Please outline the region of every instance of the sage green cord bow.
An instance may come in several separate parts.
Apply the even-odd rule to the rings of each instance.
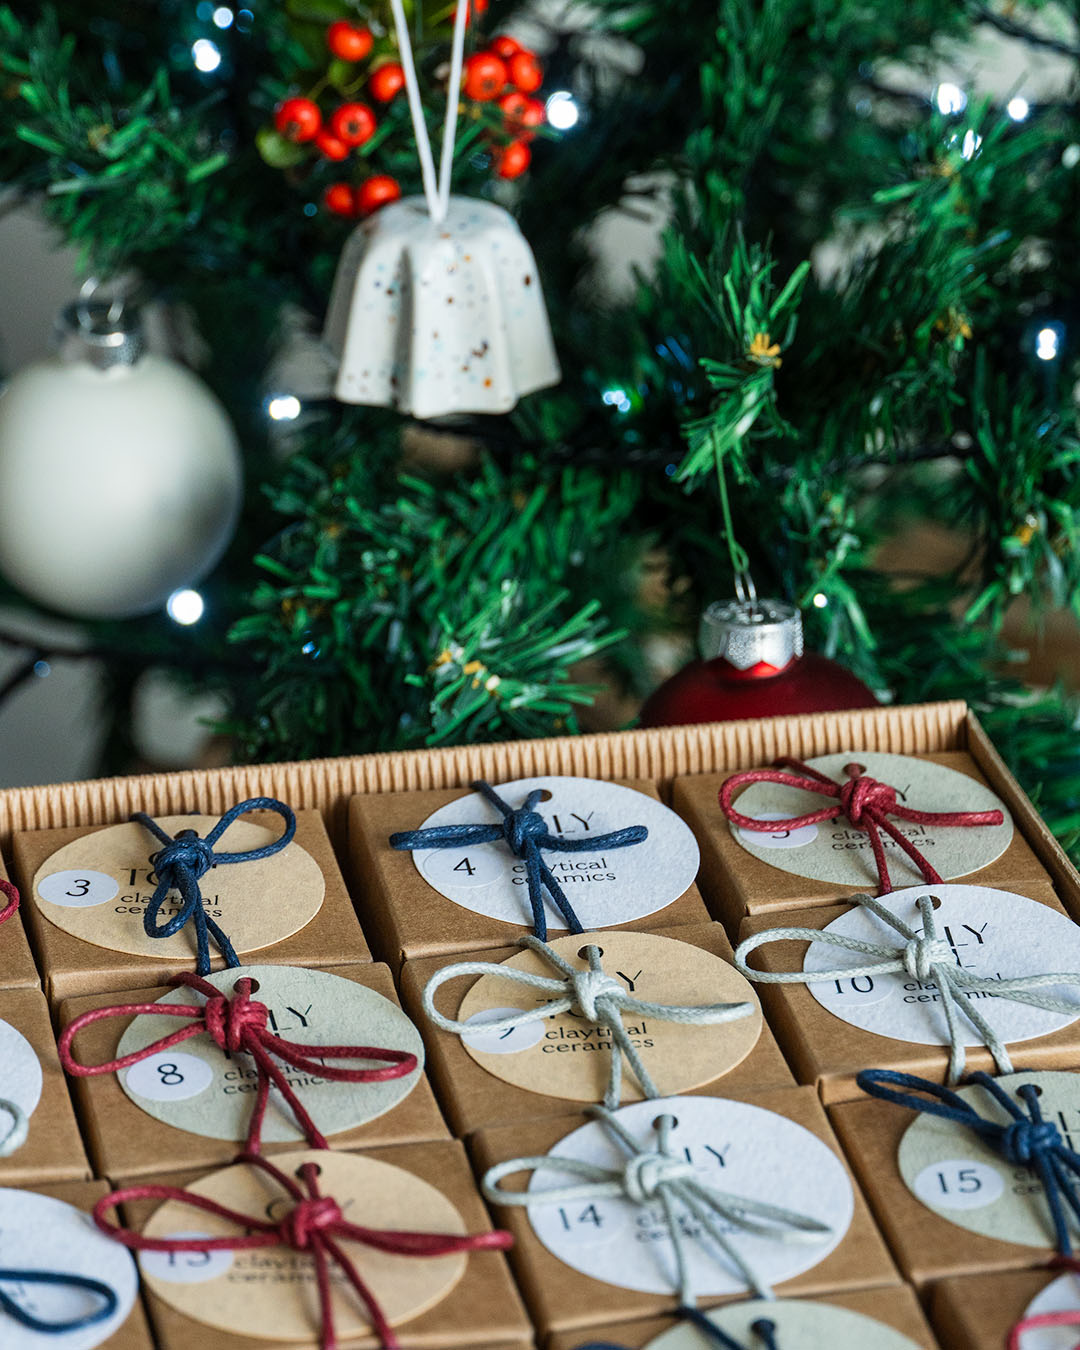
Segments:
[[[861,893],[850,900],[868,910],[903,937],[903,943],[869,942],[817,928],[785,927],[765,930],[744,940],[735,951],[735,966],[749,979],[758,983],[823,983],[866,976],[905,974],[921,983],[934,982],[940,994],[950,1040],[948,1084],[956,1084],[964,1072],[966,1058],[961,1015],[971,1022],[992,1056],[999,1074],[1014,1072],[1007,1049],[968,994],[988,994],[1051,1012],[1080,1015],[1080,1003],[1036,992],[1041,989],[1066,984],[1080,987],[1080,974],[1064,973],[1022,976],[1001,980],[971,974],[961,967],[947,941],[938,936],[931,895],[916,900],[922,920],[922,935],[898,918],[882,900]],[[755,949],[771,942],[787,940],[819,943],[881,959],[861,965],[821,971],[765,972],[749,967],[746,957]]]
[[[761,1298],[773,1298],[772,1289],[759,1279],[724,1231],[725,1227],[787,1243],[813,1244],[828,1239],[833,1231],[828,1225],[797,1212],[748,1197],[717,1190],[703,1181],[692,1164],[674,1151],[669,1137],[677,1119],[669,1114],[660,1115],[655,1123],[657,1146],[641,1147],[617,1116],[602,1105],[587,1108],[627,1157],[622,1167],[605,1167],[579,1159],[547,1155],[516,1158],[489,1168],[480,1184],[486,1199],[497,1205],[526,1207],[622,1198],[642,1206],[658,1201],[663,1209],[674,1252],[680,1303],[685,1307],[696,1306],[686,1248],[689,1239],[677,1220],[676,1204],[684,1206],[727,1257],[750,1289]],[[504,1191],[498,1184],[504,1177],[523,1171],[557,1171],[579,1178],[581,1182],[537,1191]]]
[[[623,1055],[646,1099],[661,1096],[623,1024],[623,1015],[661,1020],[689,1026],[717,1025],[751,1016],[756,1006],[751,1002],[690,1006],[668,1005],[638,999],[602,969],[600,947],[591,944],[585,947],[589,967],[580,971],[535,936],[529,935],[519,941],[559,973],[560,978],[533,974],[502,965],[476,961],[456,963],[437,972],[425,987],[422,1004],[427,1015],[440,1029],[462,1036],[479,1032],[487,1034],[509,1031],[571,1011],[610,1031],[617,1053],[612,1053],[603,1104],[610,1109],[618,1107],[621,1097]],[[537,1008],[517,1012],[491,1022],[459,1022],[445,1016],[435,1007],[434,996],[443,983],[462,975],[493,975],[545,993],[551,997]]]
[[[11,1156],[24,1144],[28,1136],[29,1121],[26,1114],[17,1103],[0,1097],[0,1111],[11,1117],[11,1126],[0,1139],[0,1158]]]

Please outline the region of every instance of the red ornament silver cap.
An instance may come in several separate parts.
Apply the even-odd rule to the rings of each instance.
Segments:
[[[707,660],[722,658],[738,670],[745,671],[763,662],[780,670],[803,653],[803,636],[801,616],[797,608],[784,600],[756,599],[750,600],[727,600],[711,603],[702,614],[699,629],[699,646],[702,656]]]

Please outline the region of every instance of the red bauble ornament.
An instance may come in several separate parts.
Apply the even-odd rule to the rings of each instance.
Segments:
[[[389,62],[378,67],[371,75],[368,87],[373,98],[378,102],[387,103],[393,100],[404,88],[405,80],[404,70],[400,64]]]
[[[517,53],[522,50],[521,43],[507,34],[496,36],[489,44],[489,50],[504,61],[508,61]]]
[[[369,106],[360,102],[350,102],[342,105],[335,111],[330,120],[330,129],[333,135],[349,147],[356,147],[367,141],[374,133],[377,125],[375,115]]]
[[[476,101],[489,101],[501,94],[507,83],[507,68],[504,62],[492,52],[480,51],[471,55],[465,63],[462,87],[466,96]]]
[[[343,182],[338,182],[331,185],[325,190],[323,198],[324,204],[328,210],[335,214],[346,217],[354,217],[357,213],[357,195],[350,184]]]
[[[711,604],[701,619],[700,642],[703,658],[692,662],[664,683],[645,701],[640,720],[642,726],[682,725],[876,706],[877,701],[870,689],[839,664],[816,653],[803,651],[801,617],[793,605],[773,600],[740,602],[735,600]]]
[[[369,215],[381,207],[400,198],[402,194],[401,188],[396,179],[388,175],[376,175],[364,181],[356,192],[356,205],[361,215]]]
[[[350,146],[330,131],[322,129],[315,138],[315,144],[317,148],[324,157],[333,161],[340,161],[345,159],[349,153]]]
[[[293,97],[281,103],[275,111],[275,126],[278,132],[287,139],[297,143],[312,141],[319,131],[322,123],[320,108],[310,99],[299,97]]]
[[[527,170],[531,161],[531,152],[527,144],[519,140],[499,149],[495,153],[495,162],[496,174],[505,179],[513,179],[518,177]]]
[[[535,93],[543,84],[543,65],[532,52],[522,49],[512,56],[507,64],[510,82],[518,89],[526,93]]]
[[[348,62],[357,62],[366,58],[373,48],[374,38],[369,29],[355,26],[343,20],[332,23],[327,30],[326,39],[328,48],[333,55]]]

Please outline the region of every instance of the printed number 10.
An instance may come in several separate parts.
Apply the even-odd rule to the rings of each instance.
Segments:
[[[873,977],[868,976],[856,976],[847,981],[835,980],[834,982],[837,994],[842,995],[845,991],[842,984],[849,984],[853,993],[868,994],[873,991],[874,985]]]

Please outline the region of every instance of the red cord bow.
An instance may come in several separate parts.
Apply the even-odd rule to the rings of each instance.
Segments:
[[[251,998],[252,981],[248,976],[238,979],[233,997],[222,994],[205,979],[185,971],[170,982],[187,986],[206,997],[205,1005],[147,1003],[113,1006],[92,1010],[80,1015],[63,1031],[58,1044],[61,1064],[72,1076],[90,1076],[119,1071],[205,1032],[226,1054],[247,1053],[253,1058],[257,1071],[256,1094],[246,1144],[246,1153],[260,1153],[262,1127],[271,1086],[277,1087],[311,1146],[321,1148],[329,1146],[274,1060],[274,1056],[295,1069],[329,1081],[360,1083],[394,1080],[414,1072],[419,1061],[412,1052],[363,1046],[309,1046],[282,1039],[268,1030],[268,1007]],[[81,1028],[106,1017],[156,1015],[191,1018],[192,1022],[142,1049],[99,1065],[81,1065],[72,1058],[71,1043]],[[322,1061],[333,1059],[383,1060],[387,1067],[370,1069],[332,1068]]]
[[[869,835],[879,879],[879,894],[887,894],[892,888],[881,833],[883,829],[917,866],[928,885],[941,885],[942,880],[930,863],[886,816],[890,815],[912,823],[947,827],[1003,824],[1004,816],[1000,810],[973,812],[930,812],[914,810],[897,802],[895,789],[866,775],[861,765],[853,763],[844,767],[849,780],[840,784],[796,758],[782,758],[775,761],[777,769],[752,770],[735,774],[724,783],[719,793],[719,804],[726,818],[741,829],[770,833],[798,828],[846,816],[851,825]],[[731,803],[735,790],[754,782],[772,782],[839,799],[836,805],[786,819],[762,821],[739,813]],[[785,768],[801,776],[779,771]]]
[[[308,1161],[299,1170],[306,1191],[262,1156],[247,1155],[240,1160],[266,1172],[294,1201],[293,1209],[277,1222],[238,1212],[211,1199],[168,1185],[142,1184],[119,1190],[99,1200],[93,1210],[94,1221],[108,1236],[135,1251],[186,1252],[240,1251],[281,1246],[312,1255],[321,1307],[321,1350],[335,1350],[337,1343],[331,1303],[330,1258],[338,1266],[359,1297],[384,1350],[399,1350],[399,1343],[376,1300],[338,1240],[351,1239],[379,1251],[407,1257],[438,1257],[462,1252],[504,1250],[513,1244],[512,1236],[501,1229],[474,1235],[451,1235],[366,1228],[346,1221],[336,1200],[319,1192],[317,1165]],[[127,1203],[150,1199],[179,1202],[230,1221],[246,1231],[237,1237],[153,1238],[108,1222],[104,1212]]]
[[[8,898],[8,904],[0,910],[0,924],[13,916],[19,907],[20,901],[20,894],[15,886],[6,880],[0,879],[0,892]]]

